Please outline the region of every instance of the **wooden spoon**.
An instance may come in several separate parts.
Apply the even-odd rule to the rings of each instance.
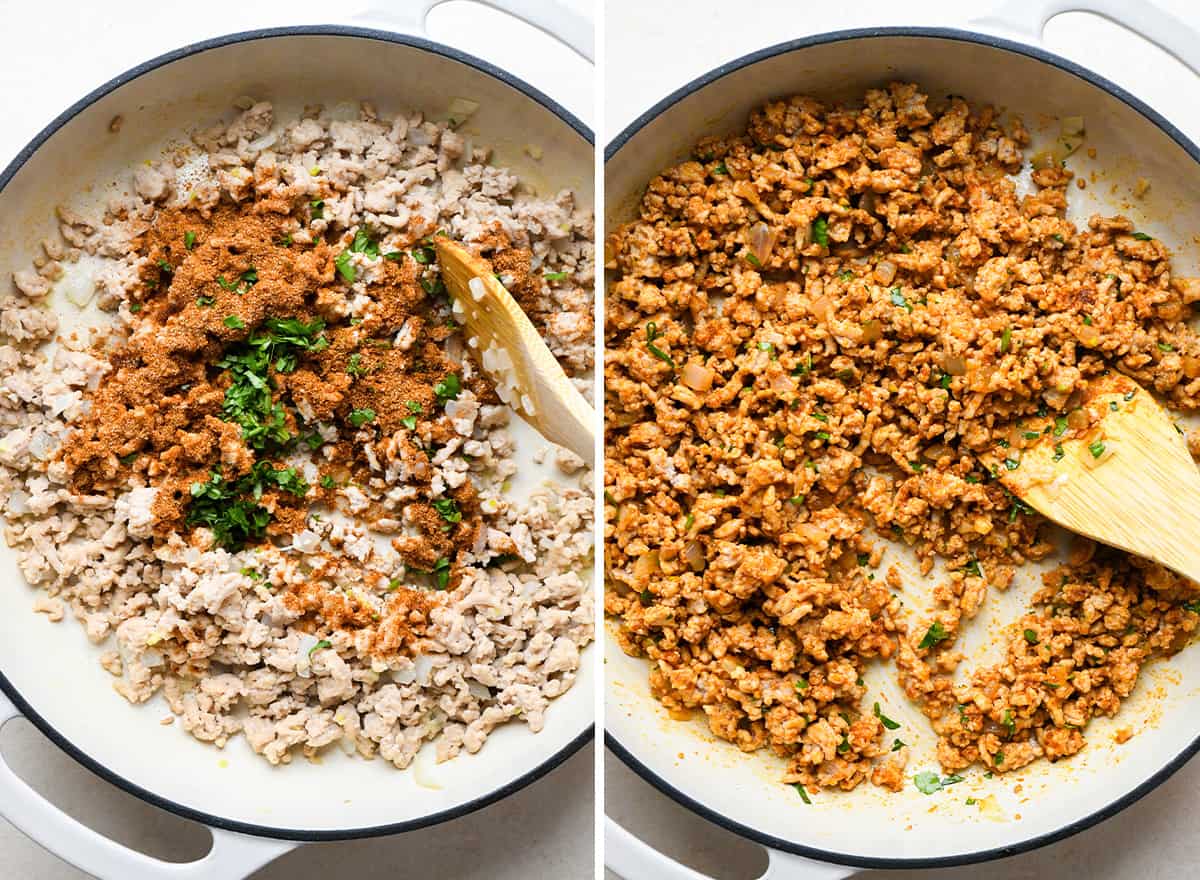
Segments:
[[[1020,432],[1021,441],[1032,444],[1018,451],[1014,445],[984,459],[1001,481],[1015,495],[1048,518],[1070,530],[1159,563],[1200,583],[1200,474],[1178,429],[1152,395],[1127,376],[1112,374],[1093,382],[1080,414],[1025,422]]]
[[[495,382],[498,392],[515,411],[547,439],[565,447],[593,467],[595,460],[595,412],[568,378],[522,309],[494,275],[488,262],[440,234],[434,240],[443,278],[453,298],[455,317],[463,323],[484,368]]]

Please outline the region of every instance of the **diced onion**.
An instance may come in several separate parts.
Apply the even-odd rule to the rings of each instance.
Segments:
[[[890,285],[896,276],[897,268],[895,264],[888,260],[882,260],[875,266],[874,275],[876,281],[883,285]]]
[[[647,578],[660,571],[660,564],[658,550],[650,551],[638,558],[633,567],[633,573],[636,578]]]
[[[822,295],[809,304],[809,310],[817,319],[823,323],[827,323],[831,318],[833,313],[833,302],[828,296]]]
[[[714,371],[707,367],[693,363],[686,363],[681,370],[681,380],[684,385],[696,391],[706,392],[711,389],[715,376]]]
[[[749,244],[750,250],[761,265],[766,266],[777,240],[777,233],[764,222],[760,221],[750,229]]]
[[[1060,131],[1063,136],[1080,136],[1084,134],[1085,128],[1084,118],[1081,116],[1068,116],[1062,118],[1060,125]]]
[[[882,327],[881,322],[877,319],[871,319],[862,324],[862,341],[869,344],[879,340],[882,336]]]
[[[961,376],[965,375],[967,371],[967,367],[965,359],[959,355],[948,355],[943,359],[942,366],[943,370],[948,374],[952,376]]]
[[[702,571],[705,567],[705,561],[703,549],[701,545],[698,541],[693,540],[686,545],[682,553],[683,558],[694,571]]]
[[[448,116],[456,122],[460,124],[478,110],[480,106],[478,102],[459,97],[454,97],[451,101],[448,108]]]

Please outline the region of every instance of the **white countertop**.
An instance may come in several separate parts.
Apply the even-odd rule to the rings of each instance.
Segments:
[[[819,3],[772,0],[731,3],[726,0],[688,0],[687,4],[657,0],[606,0],[604,143],[660,99],[723,62],[788,39],[845,28],[879,25],[967,26],[969,19],[989,11],[994,4],[969,0],[953,3],[924,0],[861,0]],[[1028,880],[1077,876],[1095,880],[1180,880],[1200,874],[1200,837],[1196,833],[1196,792],[1200,787],[1200,761],[1193,761],[1165,784],[1115,818],[1060,843],[1004,861],[953,869],[861,873],[863,880],[932,878],[943,880]],[[766,854],[759,846],[702,820],[651,788],[609,753],[605,777],[606,812],[630,830],[678,860],[719,880],[753,880],[766,869]],[[1144,99],[1194,139],[1200,139],[1200,115],[1194,111],[1200,83],[1183,65],[1115,25],[1089,15],[1070,13],[1053,20],[1046,31],[1047,48],[1093,69]],[[1154,0],[1200,27],[1196,4],[1186,0]]]
[[[0,33],[0,104],[6,111],[0,132],[1,167],[53,117],[95,87],[144,60],[208,37],[251,28],[308,23],[332,23],[388,26],[376,14],[353,19],[360,8],[395,9],[403,0],[364,0],[336,3],[296,0],[287,3],[219,0],[185,4],[129,0],[33,3],[2,0],[0,10],[6,26]],[[507,880],[547,877],[575,880],[593,875],[593,750],[590,745],[537,783],[484,810],[438,826],[388,838],[302,847],[254,874],[255,880],[327,880],[332,877],[389,880],[399,877]],[[5,725],[0,741],[5,757],[25,780],[84,823],[159,859],[198,859],[208,848],[208,835],[199,827],[151,807],[96,778],[51,745],[26,721]],[[495,12],[464,3],[434,10],[429,22],[432,38],[489,60],[540,88],[592,125],[592,67],[548,38]],[[0,820],[0,877],[24,880],[74,880],[85,877]],[[586,7],[588,0],[566,0]]]

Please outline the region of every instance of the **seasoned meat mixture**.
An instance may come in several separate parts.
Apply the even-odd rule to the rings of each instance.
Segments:
[[[59,232],[0,305],[0,479],[7,540],[36,596],[33,607],[59,621],[69,612],[105,650],[100,659],[119,694],[139,705],[159,695],[188,734],[221,747],[239,733],[271,764],[334,747],[407,767],[425,742],[435,741],[438,760],[478,750],[494,727],[512,720],[540,731],[551,701],[572,686],[592,631],[590,476],[580,459],[560,449],[537,489],[515,492],[511,481],[543,454],[509,431],[512,413],[472,358],[440,278],[431,236],[450,235],[480,252],[534,313],[548,342],[584,389],[591,364],[591,219],[566,192],[539,198],[452,128],[412,113],[384,118],[366,103],[353,114],[310,107],[301,118],[276,120],[270,104],[247,101],[233,121],[195,132],[193,146],[142,166],[96,215],[61,206]],[[94,301],[99,310],[89,327],[54,338],[59,317]]]
[[[1072,173],[1065,156],[1034,156],[1031,184],[1019,179],[1030,137],[1020,120],[952,97],[934,104],[911,83],[868,92],[861,106],[827,106],[807,96],[775,101],[753,113],[745,133],[700,141],[693,156],[650,181],[636,220],[614,231],[607,245],[605,508],[606,612],[618,621],[621,648],[650,661],[650,688],[676,717],[702,711],[712,732],[747,751],[768,748],[790,760],[785,780],[805,787],[851,789],[865,780],[895,790],[905,784],[908,753],[861,677],[868,663],[889,660],[938,735],[937,756],[947,773],[976,765],[1001,774],[1040,758],[1061,759],[1083,749],[1090,719],[1116,713],[1148,658],[1179,650],[1200,623],[1196,586],[1156,565],[1080,539],[1009,630],[1004,662],[982,669],[962,670],[955,638],[994,589],[1005,590],[1022,564],[1051,554],[1045,521],[1003,487],[982,460],[1019,468],[1021,449],[1044,436],[1075,437],[1088,384],[1109,371],[1124,372],[1183,412],[1200,406],[1200,340],[1186,324],[1200,295],[1200,279],[1174,276],[1167,248],[1122,217],[1091,217],[1082,229],[1065,218]],[[911,547],[929,579],[932,615],[907,618],[895,593],[900,573],[880,565],[888,541]]]

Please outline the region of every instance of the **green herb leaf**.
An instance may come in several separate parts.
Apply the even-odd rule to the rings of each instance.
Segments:
[[[370,408],[354,408],[349,415],[349,420],[354,427],[361,427],[365,424],[372,422],[376,419],[376,414],[374,410]]]
[[[941,778],[935,772],[925,771],[915,775],[913,779],[915,786],[924,794],[931,795],[949,786],[963,781],[964,777],[954,774]]]
[[[902,292],[900,287],[894,287],[889,290],[891,302],[898,307],[905,309],[910,315],[913,311],[913,307],[908,302]]]
[[[921,649],[927,649],[949,638],[949,634],[940,621],[935,621],[928,629],[918,646]]]
[[[1175,346],[1169,343],[1159,342],[1157,344],[1158,349],[1163,352],[1170,352],[1175,350]]]
[[[822,247],[828,247],[829,242],[828,231],[828,220],[824,217],[819,217],[812,222],[811,232],[812,240]]]
[[[332,476],[328,475],[323,475],[320,479],[319,483],[322,488],[329,489],[335,489],[336,483]]]
[[[567,272],[547,272],[549,273],[544,273],[543,278],[548,281],[555,282],[565,280],[570,276]]]
[[[1152,236],[1142,232],[1133,232],[1132,237],[1137,240],[1146,241],[1153,240]]]
[[[350,248],[353,253],[361,253],[371,259],[378,259],[380,255],[378,243],[371,236],[368,230],[365,227],[361,226],[356,229]]]
[[[1011,326],[1006,326],[1002,333],[999,349],[999,353],[1003,354],[1007,353],[1011,347],[1012,331]]]
[[[189,250],[193,249],[196,239],[196,234],[192,231],[186,231],[184,235],[184,243],[185,249]]]
[[[901,725],[888,717],[881,712],[880,704],[875,701],[873,709],[874,714],[880,721],[887,730],[898,730]]]
[[[794,783],[794,787],[797,791],[804,803],[810,806],[812,802],[803,784],[799,783]]]
[[[457,398],[462,389],[461,382],[457,373],[449,373],[439,382],[433,388],[436,400],[443,405],[449,401]]]
[[[902,748],[908,745],[898,738],[895,738],[891,748],[892,752],[898,751]]]
[[[316,200],[309,203],[311,220],[324,219],[324,200]]]
[[[326,639],[321,639],[309,649],[308,656],[311,660],[313,653],[319,650],[332,648],[332,642]]]
[[[346,283],[351,284],[355,282],[357,276],[355,267],[351,261],[351,251],[347,250],[341,252],[336,256],[334,261],[336,270]]]
[[[1105,450],[1105,444],[1101,441],[1095,441],[1089,445],[1088,448],[1094,459],[1099,459],[1103,454]]]
[[[1066,416],[1059,415],[1055,418],[1053,436],[1060,437],[1065,433],[1068,427],[1068,420]]]
[[[400,420],[402,425],[411,431],[415,431],[417,424],[417,420],[416,416],[407,416]]]
[[[213,297],[201,295],[196,300],[196,304],[201,307],[207,307],[212,305],[215,301]]]
[[[458,523],[462,521],[462,514],[454,500],[449,498],[434,500],[432,505],[442,518],[449,523]]]
[[[245,329],[245,323],[238,315],[229,315],[224,318],[223,322],[226,327],[233,329]]]

